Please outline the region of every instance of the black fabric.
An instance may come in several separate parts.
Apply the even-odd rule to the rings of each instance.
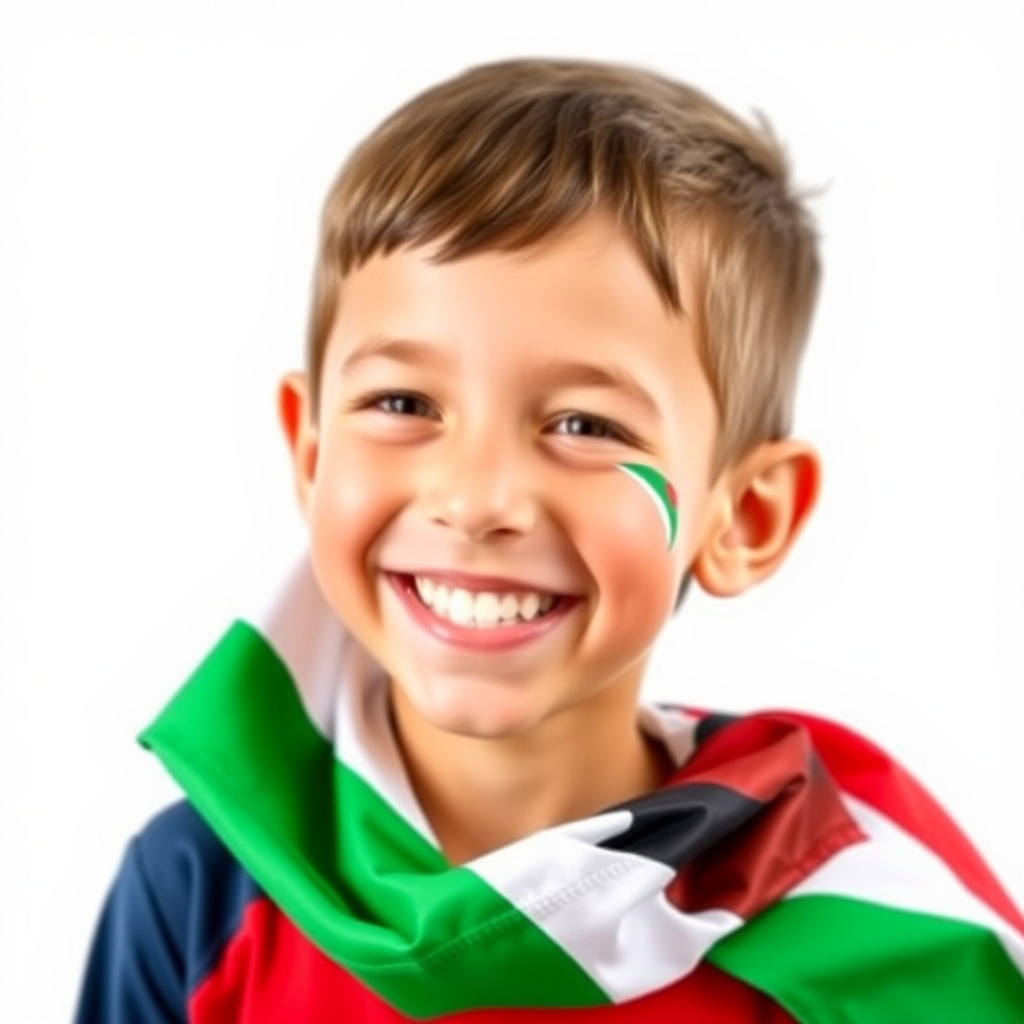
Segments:
[[[628,810],[633,816],[633,824],[627,831],[600,844],[603,848],[638,854],[658,861],[678,870],[725,837],[729,836],[763,809],[764,804],[744,796],[733,789],[710,783],[691,783],[660,790],[612,809]]]
[[[698,746],[705,742],[713,735],[730,724],[740,720],[740,716],[720,713],[712,713],[702,718],[697,725],[695,733],[695,741]]]

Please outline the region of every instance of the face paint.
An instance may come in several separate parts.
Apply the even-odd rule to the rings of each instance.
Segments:
[[[636,481],[651,499],[660,516],[665,533],[669,550],[675,542],[678,526],[678,501],[675,489],[665,476],[652,467],[643,464],[623,463],[616,466],[632,479]]]

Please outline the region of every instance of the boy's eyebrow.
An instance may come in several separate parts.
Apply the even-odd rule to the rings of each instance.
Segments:
[[[426,342],[393,337],[388,335],[375,334],[366,338],[357,344],[344,360],[341,367],[341,374],[350,374],[362,364],[374,358],[385,358],[414,365],[430,367],[447,367],[448,360],[442,349]]]
[[[624,393],[652,417],[659,418],[659,409],[655,400],[628,371],[620,367],[573,361],[557,361],[543,366],[539,375],[550,388],[588,387],[615,390]],[[350,374],[364,363],[376,358],[385,358],[414,365],[436,368],[448,368],[449,361],[443,350],[426,342],[377,334],[368,337],[357,344],[342,363],[341,374]]]
[[[602,388],[620,391],[630,398],[647,413],[655,418],[660,418],[660,411],[657,403],[648,391],[625,369],[617,366],[605,366],[583,362],[561,361],[545,365],[543,369],[543,379],[553,388],[581,387]]]

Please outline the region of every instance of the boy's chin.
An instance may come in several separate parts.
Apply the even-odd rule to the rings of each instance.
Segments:
[[[513,693],[509,685],[470,679],[460,679],[456,681],[436,681],[413,688],[402,687],[404,713],[399,716],[406,726],[459,737],[496,741],[525,736],[539,725],[544,715],[527,693],[516,687]]]

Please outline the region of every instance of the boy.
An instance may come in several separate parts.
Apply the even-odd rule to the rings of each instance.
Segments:
[[[236,623],[143,737],[183,787],[189,799],[161,815],[133,842],[100,924],[78,1013],[84,1021],[396,1021],[405,1019],[631,1021],[1018,1021],[1024,1018],[1024,921],[971,847],[931,799],[877,749],[837,726],[787,712],[739,718],[636,706],[646,658],[690,577],[714,594],[735,595],[769,576],[783,560],[814,505],[820,470],[812,448],[786,437],[797,367],[819,279],[814,232],[775,144],[693,90],[643,71],[580,63],[525,60],[476,69],[423,94],[389,119],[354,154],[327,197],[315,278],[307,370],[282,381],[279,406],[311,545],[266,614]]]

